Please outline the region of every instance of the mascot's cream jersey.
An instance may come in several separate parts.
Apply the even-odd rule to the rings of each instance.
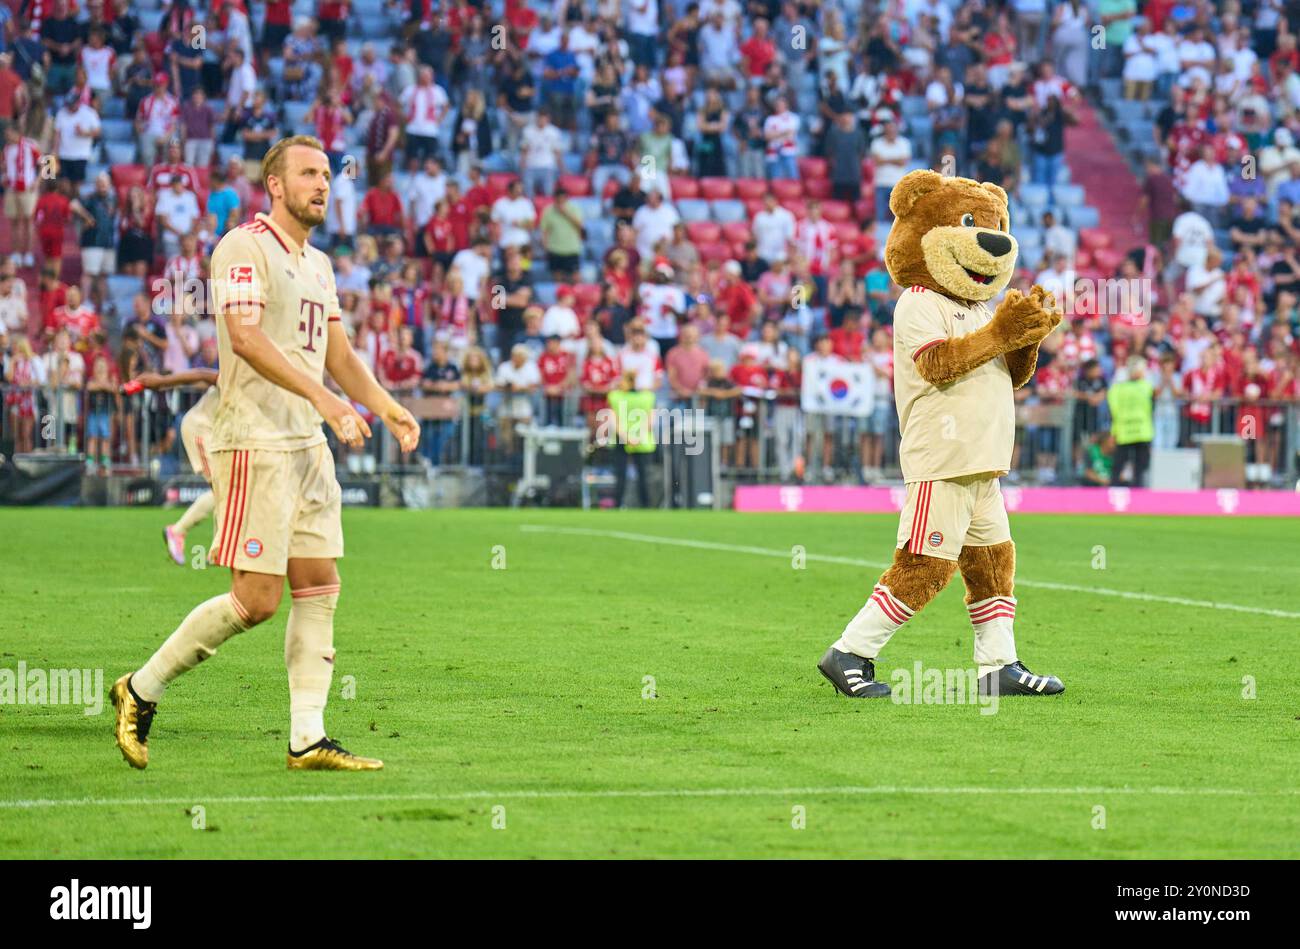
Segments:
[[[1010,469],[1015,429],[1015,416],[1012,381],[1004,356],[999,356],[944,387],[937,387],[922,379],[913,360],[932,345],[977,331],[992,321],[992,310],[978,302],[967,307],[922,286],[904,290],[897,304],[894,319],[894,391],[901,432],[900,462],[905,482],[932,481],[982,473],[1004,474]]]

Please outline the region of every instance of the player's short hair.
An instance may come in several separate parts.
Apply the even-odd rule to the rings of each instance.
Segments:
[[[303,145],[324,152],[323,144],[318,138],[308,135],[295,135],[280,140],[271,147],[263,158],[261,166],[261,182],[264,189],[269,193],[267,183],[270,176],[282,177],[284,173],[285,155],[288,149],[294,146]]]

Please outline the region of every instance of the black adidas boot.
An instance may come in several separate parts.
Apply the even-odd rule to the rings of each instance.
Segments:
[[[818,669],[835,687],[842,694],[851,698],[870,698],[887,697],[892,693],[888,683],[874,681],[874,666],[872,660],[859,657],[851,653],[839,651],[832,646],[827,651],[818,664]]]
[[[980,678],[978,688],[980,697],[988,697],[990,693],[1001,696],[1014,695],[1055,695],[1063,692],[1065,688],[1061,680],[1054,676],[1033,674],[1018,660],[994,672],[989,673]]]

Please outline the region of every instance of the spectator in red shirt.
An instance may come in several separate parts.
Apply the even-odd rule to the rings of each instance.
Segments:
[[[40,303],[43,331],[47,340],[53,336],[58,327],[55,315],[56,309],[65,305],[68,287],[59,280],[60,262],[56,259],[46,261],[42,266],[38,287]]]
[[[761,306],[754,291],[741,277],[741,267],[738,261],[728,261],[724,267],[725,279],[716,296],[716,309],[727,314],[731,322],[731,332],[742,339],[748,338],[752,322],[761,315]]]
[[[449,201],[445,198],[437,203],[434,214],[425,226],[422,236],[423,246],[426,254],[441,265],[445,269],[450,268],[452,260],[458,250],[455,227],[451,219]]]
[[[38,240],[45,261],[59,261],[61,257],[67,225],[71,217],[71,203],[67,192],[71,191],[72,183],[67,179],[46,182],[43,194],[37,201],[34,218]]]
[[[64,304],[54,308],[52,315],[55,331],[66,330],[76,349],[83,351],[89,347],[91,336],[101,330],[100,317],[88,304],[84,303],[80,287],[74,284],[67,287]]]
[[[397,391],[415,390],[418,386],[423,369],[423,360],[419,352],[414,349],[414,333],[412,327],[404,325],[399,329],[397,346],[386,351],[381,355],[380,364],[382,381],[387,388]]]
[[[544,350],[538,358],[538,369],[541,377],[544,400],[543,424],[547,426],[558,426],[564,423],[563,413],[565,394],[569,388],[572,372],[572,355],[562,349],[562,338],[556,334],[546,337]]]
[[[588,321],[586,336],[586,354],[583,361],[580,380],[583,393],[580,406],[587,419],[589,431],[593,439],[599,425],[598,413],[608,408],[608,394],[618,378],[618,365],[607,348],[598,321]]]
[[[770,36],[768,20],[759,16],[753,23],[753,34],[739,48],[748,75],[753,79],[763,78],[768,66],[776,59],[776,47]]]
[[[862,362],[867,338],[861,328],[861,315],[857,312],[851,310],[845,313],[842,325],[828,332],[832,342],[833,352],[842,359],[852,362]]]
[[[377,186],[368,190],[360,209],[360,227],[376,235],[387,236],[400,235],[404,226],[402,206],[400,199],[393,189],[393,178],[391,173],[383,176]]]
[[[760,363],[758,348],[752,344],[746,344],[741,349],[739,362],[731,368],[729,375],[731,381],[741,389],[741,395],[737,407],[735,463],[738,467],[756,469],[758,465],[759,427],[759,402],[766,398],[770,380],[768,368]]]

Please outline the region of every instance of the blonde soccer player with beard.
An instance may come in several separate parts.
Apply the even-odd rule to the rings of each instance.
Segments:
[[[323,419],[341,442],[359,448],[372,431],[350,402],[328,391],[322,380],[326,369],[347,398],[367,408],[393,432],[405,453],[418,445],[419,423],[378,384],[350,345],[342,325],[333,271],[326,255],[307,243],[310,232],[325,221],[330,187],[329,162],[318,139],[298,135],[276,142],[263,159],[262,179],[272,210],[228,232],[213,252],[210,269],[217,320],[221,373],[220,396],[207,449],[217,510],[212,562],[232,569],[231,590],[196,606],[144,666],[114,682],[117,742],[126,760],[137,769],[148,765],[148,732],[167,684],[212,655],[227,640],[274,616],[287,578],[292,598],[285,639],[291,724],[287,767],[308,770],[378,770],[383,762],[351,754],[326,735],[323,717],[334,665],[333,622],[340,589],[336,560],[343,555],[341,493],[321,424]]]

